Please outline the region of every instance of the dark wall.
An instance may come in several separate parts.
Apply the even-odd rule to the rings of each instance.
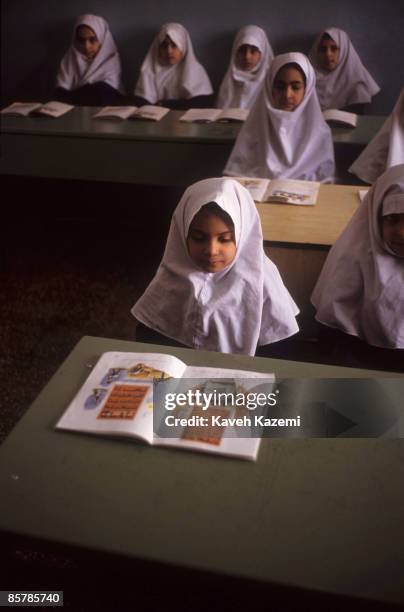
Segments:
[[[275,53],[279,53],[295,50],[307,53],[316,33],[324,27],[335,26],[347,30],[361,58],[382,89],[367,111],[373,114],[389,114],[404,83],[404,0],[386,0],[377,2],[366,0],[237,0],[205,0],[201,2],[186,0],[71,0],[64,2],[57,0],[2,0],[1,5],[1,58],[2,104],[19,99],[44,100],[49,99],[60,59],[70,43],[74,20],[80,13],[92,13],[101,15],[108,20],[121,54],[127,90],[132,91],[143,58],[158,27],[166,21],[179,21],[189,30],[198,59],[204,64],[216,90],[227,67],[233,37],[239,26],[255,24],[265,28]]]

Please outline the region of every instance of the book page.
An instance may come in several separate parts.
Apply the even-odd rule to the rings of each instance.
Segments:
[[[28,116],[32,112],[42,107],[42,103],[25,103],[15,102],[0,111],[2,114],[16,116]]]
[[[138,108],[136,112],[132,118],[137,119],[137,118],[155,121],[161,120],[171,109],[159,106],[151,105],[145,105],[139,108]]]
[[[233,121],[244,122],[247,118],[249,113],[249,109],[233,108],[228,108],[222,110],[217,120],[221,122]]]
[[[260,443],[262,428],[258,426],[254,418],[260,414],[262,404],[254,407],[259,409],[253,413],[249,402],[258,396],[266,398],[274,391],[275,377],[273,373],[264,373],[207,367],[198,367],[188,366],[181,380],[164,382],[156,391],[154,409],[154,444],[225,455],[255,460]]]
[[[286,179],[271,179],[268,188],[263,199],[264,202],[275,202],[298,205],[313,205],[316,203],[320,186],[320,182]]]
[[[248,190],[254,201],[258,202],[262,202],[267,192],[270,181],[269,179],[256,178],[244,177],[230,177],[236,180]]]
[[[38,110],[32,112],[37,112],[42,115],[45,115],[50,117],[57,118],[63,115],[73,109],[75,106],[55,101],[51,101],[42,106]]]
[[[106,106],[94,115],[93,114],[93,118],[116,118],[124,120],[130,117],[136,112],[138,107],[134,106]]]
[[[322,113],[324,118],[327,122],[339,124],[348,126],[352,127],[356,127],[358,119],[358,116],[354,113],[352,113],[335,109],[328,109]]]
[[[215,121],[220,115],[221,111],[217,109],[189,109],[185,114],[180,117],[180,121],[189,122],[194,122],[207,123]]]
[[[369,190],[370,189],[359,189],[358,193],[359,201],[362,202],[364,202],[363,201]]]
[[[89,376],[57,424],[57,428],[93,433],[123,436],[136,436],[152,444],[153,438],[153,381],[181,377],[186,367],[182,361],[173,356],[164,354],[109,352],[102,355]]]

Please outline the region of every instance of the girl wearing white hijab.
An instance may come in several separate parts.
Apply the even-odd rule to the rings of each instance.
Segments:
[[[276,266],[265,256],[259,215],[249,192],[234,179],[216,178],[197,182],[186,190],[174,212],[163,259],[153,280],[132,309],[132,315],[145,326],[188,347],[230,353],[254,354],[258,345],[265,345],[288,337],[299,331],[295,317],[298,310],[282,281]]]
[[[396,165],[404,163],[404,90],[403,90],[392,112],[374,138],[367,146],[349,169],[350,172],[356,175],[365,182],[372,183],[388,168]]]
[[[239,30],[233,43],[230,65],[220,87],[217,102],[217,108],[237,108],[250,109],[255,101],[274,55],[264,30],[256,26],[250,25]]]
[[[346,32],[337,28],[332,27],[322,31],[316,39],[308,57],[315,68],[317,81],[317,93],[322,110],[331,109],[346,109],[355,112],[361,111],[362,107],[351,105],[362,105],[371,101],[372,97],[381,90],[361,61]]]
[[[287,53],[274,58],[258,97],[238,136],[230,157],[224,170],[224,175],[266,178],[285,178],[332,182],[334,173],[334,152],[331,131],[323,119],[315,89],[315,78],[314,71],[307,57],[300,53]]]
[[[82,15],[77,20],[74,27],[72,44],[62,60],[56,82],[57,99],[79,105],[101,105],[120,103],[123,90],[121,78],[121,65],[119,55],[107,22],[101,17],[93,15]]]
[[[331,249],[312,296],[312,301],[317,310],[316,319],[325,325],[361,339],[373,346],[404,350],[404,165],[398,165],[386,171],[377,181],[367,195],[345,230]],[[404,370],[404,354],[400,353],[401,366]],[[385,369],[388,363],[384,362]]]
[[[205,107],[211,104],[212,85],[205,70],[195,57],[191,40],[187,31],[180,23],[168,23],[163,25],[154,39],[141,68],[141,72],[133,95],[144,104],[159,104],[174,109],[185,109],[193,107]]]

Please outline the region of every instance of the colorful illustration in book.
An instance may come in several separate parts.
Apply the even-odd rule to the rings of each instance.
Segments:
[[[104,398],[107,392],[107,389],[103,388],[94,388],[91,395],[86,399],[84,406],[87,409],[91,409],[95,408],[100,405],[100,404]]]
[[[284,190],[275,190],[272,195],[275,196],[298,202],[304,202],[304,201],[309,199],[309,195],[306,194],[289,192]]]
[[[140,406],[144,399],[151,389],[150,385],[120,384],[115,384],[112,389],[106,401],[97,417],[99,419],[134,419]]]
[[[127,379],[133,378],[147,380],[166,380],[170,378],[170,375],[163,371],[152,367],[147,365],[143,363],[138,363],[135,365],[130,367],[127,371]]]

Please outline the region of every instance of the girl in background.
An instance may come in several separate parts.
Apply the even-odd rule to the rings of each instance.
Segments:
[[[331,109],[342,109],[353,112],[363,112],[363,105],[370,102],[373,96],[381,90],[362,63],[346,32],[337,28],[327,28],[317,37],[309,54],[309,58],[315,68],[317,83],[317,93],[322,110]]]
[[[141,336],[136,339],[166,344],[167,337],[188,347],[230,353],[254,354],[258,345],[266,345],[291,336],[299,330],[295,317],[298,310],[283,283],[276,267],[264,253],[261,225],[256,207],[248,191],[235,180],[222,178],[199,181],[186,190],[173,215],[165,252],[157,273],[145,292],[132,309],[132,313],[140,324]]]
[[[241,28],[235,38],[232,49],[230,65],[220,87],[217,102],[217,108],[240,108],[247,109],[251,108],[258,94],[274,55],[264,30],[256,26],[251,25]]]
[[[403,90],[392,112],[374,138],[367,146],[349,169],[350,172],[356,175],[365,182],[372,183],[388,168],[400,164],[404,164],[404,90]]]
[[[121,78],[121,65],[119,55],[107,22],[101,17],[93,15],[83,15],[78,18],[74,27],[72,44],[62,60],[56,82],[56,99],[60,101],[75,105],[90,106],[99,106],[121,104],[122,100],[123,88]]]
[[[332,182],[334,174],[334,152],[331,131],[323,119],[315,88],[315,76],[314,71],[307,57],[300,53],[287,53],[274,58],[259,95],[237,138],[235,145],[223,173],[232,176],[246,176],[264,178],[285,178]]]
[[[312,301],[317,311],[316,320],[334,330],[329,336],[334,340],[336,347],[345,350],[344,363],[351,366],[380,367],[387,369],[394,363],[404,369],[404,351],[385,351],[371,350],[365,344],[388,349],[404,349],[404,165],[398,165],[389,169],[376,181],[344,231],[330,251],[312,296]],[[365,364],[362,356],[371,355],[380,355],[379,363]]]
[[[188,109],[194,107],[207,107],[211,105],[213,90],[208,76],[205,70],[195,57],[191,40],[187,30],[181,25],[177,23],[169,23],[162,26],[151,46],[142,65],[140,75],[134,91],[136,105],[149,104],[158,104],[173,109]]]

